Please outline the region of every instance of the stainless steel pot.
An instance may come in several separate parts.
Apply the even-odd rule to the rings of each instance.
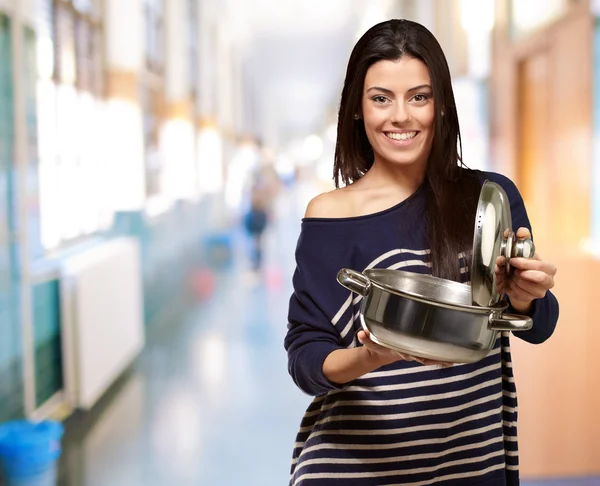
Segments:
[[[370,332],[372,340],[386,347],[421,358],[454,363],[472,363],[484,358],[494,346],[498,331],[522,331],[532,328],[532,321],[530,317],[503,313],[509,305],[502,300],[490,307],[472,305],[471,286],[431,276],[397,270],[379,269],[369,269],[362,273],[345,268],[338,271],[337,281],[346,288],[363,296],[360,315],[362,327]]]

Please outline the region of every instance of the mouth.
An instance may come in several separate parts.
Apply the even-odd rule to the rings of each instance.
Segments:
[[[393,141],[398,142],[408,143],[416,137],[419,132],[415,131],[405,132],[384,132],[384,135],[389,139]]]

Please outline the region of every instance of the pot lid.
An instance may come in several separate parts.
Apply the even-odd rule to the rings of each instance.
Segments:
[[[509,199],[500,185],[486,180],[481,189],[476,213],[471,271],[471,289],[473,305],[488,307],[496,304],[504,292],[496,290],[496,279],[495,268],[497,259],[500,255],[506,257],[505,273],[507,278],[511,272],[510,257],[532,257],[535,252],[533,242],[529,239],[517,240],[512,228],[512,222]]]

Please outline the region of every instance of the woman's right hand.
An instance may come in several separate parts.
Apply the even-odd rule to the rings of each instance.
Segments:
[[[380,345],[374,342],[370,337],[370,331],[362,330],[358,332],[357,337],[359,341],[369,352],[371,357],[382,366],[401,360],[408,361],[415,361],[427,366],[434,365],[438,365],[444,367],[452,366],[452,363],[436,361],[413,356],[409,354],[400,352]]]

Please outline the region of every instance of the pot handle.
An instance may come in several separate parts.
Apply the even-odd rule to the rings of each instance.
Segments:
[[[370,280],[363,274],[351,269],[343,268],[337,273],[337,280],[341,285],[350,290],[363,296],[365,296],[369,293],[371,286]]]
[[[531,317],[513,314],[504,314],[499,318],[491,317],[489,321],[489,329],[496,331],[525,331],[532,328],[533,324]]]

